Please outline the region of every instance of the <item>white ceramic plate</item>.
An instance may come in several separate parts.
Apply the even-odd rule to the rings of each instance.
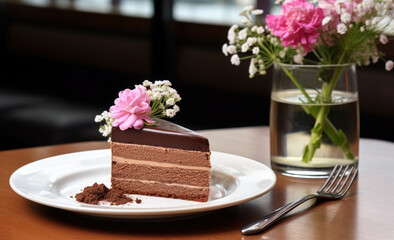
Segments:
[[[10,176],[10,184],[13,190],[21,196],[34,202],[48,206],[80,213],[103,217],[135,219],[153,219],[183,217],[187,215],[207,212],[236,205],[256,198],[266,193],[275,185],[276,179],[275,175],[271,169],[263,164],[245,157],[218,152],[212,152],[211,159],[212,169],[210,190],[211,194],[209,201],[204,203],[174,199],[135,195],[130,195],[134,198],[139,197],[143,202],[139,204],[134,202],[119,206],[109,205],[94,205],[81,203],[70,197],[80,192],[84,187],[89,186],[96,182],[103,183],[110,188],[110,149],[86,151],[60,155],[36,161],[19,168]]]

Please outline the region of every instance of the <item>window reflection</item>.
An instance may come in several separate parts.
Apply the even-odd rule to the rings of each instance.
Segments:
[[[150,18],[153,16],[153,1],[151,0],[121,0],[120,3],[119,10],[121,14],[126,15],[139,17]]]
[[[21,2],[30,5],[40,7],[45,7],[52,6],[65,9],[71,8],[80,11],[102,13],[111,13],[116,12],[123,15],[138,17],[147,18],[151,18],[153,15],[153,1],[151,0],[91,0],[18,0]],[[118,6],[114,5],[116,2]]]
[[[75,0],[73,5],[75,9],[82,11],[96,12],[107,13],[111,12],[112,8],[113,10],[112,1],[110,0]]]
[[[21,0],[21,2],[36,6],[47,6],[49,5],[51,1],[49,0]]]
[[[256,0],[174,0],[174,19],[178,21],[187,22],[204,23],[226,25],[234,24],[239,22],[239,13],[245,6],[252,5],[256,5]]]

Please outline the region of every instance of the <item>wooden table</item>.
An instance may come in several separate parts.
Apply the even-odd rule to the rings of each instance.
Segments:
[[[393,185],[394,181],[394,143],[376,140],[362,139],[360,149],[360,171],[357,179],[345,199],[338,201],[310,203],[299,207],[296,212],[261,234],[249,236],[242,236],[239,230],[242,226],[288,202],[315,191],[324,180],[314,180],[298,179],[277,175],[277,182],[273,190],[258,199],[233,207],[216,211],[206,215],[191,219],[172,222],[124,222],[94,218],[44,206],[31,202],[14,193],[8,184],[10,175],[21,166],[39,159],[60,154],[86,150],[108,148],[108,142],[89,142],[4,151],[0,152],[0,239],[105,239],[369,239],[394,239],[394,207],[392,203],[394,199]],[[240,155],[260,161],[269,166],[269,129],[265,127],[247,127],[243,128],[202,131],[210,140],[212,150]]]

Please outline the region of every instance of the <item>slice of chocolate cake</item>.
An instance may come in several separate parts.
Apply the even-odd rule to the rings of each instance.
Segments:
[[[208,139],[188,129],[164,120],[159,119],[155,119],[156,125],[152,126],[146,126],[139,130],[131,128],[123,131],[117,127],[113,127],[111,135],[112,140],[111,144],[112,158],[112,174],[111,176],[112,188],[119,189],[127,193],[176,198],[203,202],[208,201],[209,196],[210,176],[210,152]]]

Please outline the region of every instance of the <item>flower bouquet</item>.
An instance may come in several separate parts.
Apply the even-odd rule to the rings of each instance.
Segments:
[[[140,130],[146,125],[152,125],[156,124],[154,120],[156,118],[173,118],[180,109],[177,103],[182,99],[178,93],[172,86],[171,82],[167,80],[158,80],[152,83],[151,81],[146,80],[140,85],[136,85],[134,89],[126,89],[119,92],[119,97],[115,99],[114,105],[110,107],[109,111],[104,111],[95,117],[95,122],[103,124],[99,126],[99,131],[104,137],[108,137],[108,142],[111,142],[111,131],[113,126],[118,127],[123,131],[130,128]]]
[[[383,33],[388,30],[394,31],[394,23],[392,17],[394,4],[392,0],[317,0],[313,1],[301,0],[277,0],[276,4],[281,4],[282,10],[279,15],[267,15],[264,22],[261,16],[264,10],[247,7],[240,13],[242,20],[243,26],[233,25],[228,32],[228,43],[224,44],[222,48],[224,55],[231,56],[231,63],[237,66],[244,60],[250,60],[249,77],[252,78],[257,75],[265,75],[268,68],[274,65],[289,81],[300,94],[295,97],[302,107],[302,111],[313,119],[308,143],[303,147],[302,160],[304,164],[310,163],[314,157],[316,150],[320,148],[322,139],[327,138],[340,149],[345,159],[352,160],[356,158],[348,138],[342,130],[337,128],[329,118],[330,108],[343,98],[336,96],[336,89],[340,84],[341,79],[349,80],[348,67],[354,63],[361,65],[368,65],[381,59],[386,62],[385,67],[389,72],[393,67],[393,61],[384,59],[384,54],[377,49],[379,43],[386,44],[389,38]],[[303,83],[302,79],[306,74],[297,74],[297,66],[308,67],[314,66],[318,69],[310,83]],[[310,85],[319,83],[318,87]],[[276,80],[274,71],[274,86]]]

